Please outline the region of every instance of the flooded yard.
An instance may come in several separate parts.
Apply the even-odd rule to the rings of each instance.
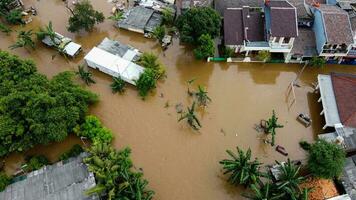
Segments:
[[[97,115],[115,135],[114,145],[119,148],[131,146],[135,168],[142,168],[151,188],[156,192],[155,200],[196,200],[200,199],[213,200],[222,199],[226,200],[241,199],[241,190],[227,185],[221,170],[219,160],[226,158],[225,150],[238,146],[244,149],[251,148],[254,156],[258,157],[266,165],[286,158],[268,145],[264,144],[259,133],[254,129],[254,125],[269,117],[274,109],[285,128],[277,129],[276,143],[285,147],[291,159],[303,159],[306,155],[297,143],[301,140],[313,141],[322,130],[321,105],[317,103],[318,95],[313,93],[312,83],[316,81],[317,74],[335,71],[339,72],[356,73],[355,66],[328,66],[322,69],[308,68],[302,74],[299,81],[300,87],[295,88],[297,102],[289,108],[290,101],[286,101],[287,88],[291,81],[295,79],[302,67],[301,65],[279,64],[248,64],[208,63],[194,60],[190,47],[182,46],[176,38],[173,44],[166,52],[162,52],[159,45],[154,41],[146,38],[142,35],[115,29],[112,21],[107,20],[90,33],[73,34],[66,31],[69,14],[61,0],[25,0],[25,5],[34,5],[38,10],[38,16],[24,29],[36,29],[52,20],[55,31],[72,38],[83,46],[84,52],[74,60],[67,60],[59,55],[52,58],[57,52],[38,43],[36,50],[29,52],[23,49],[10,51],[7,47],[16,41],[16,34],[12,32],[10,36],[0,33],[0,48],[11,52],[25,58],[30,58],[35,61],[40,72],[50,77],[62,71],[77,69],[77,65],[82,64],[84,55],[94,46],[98,44],[106,37],[123,42],[141,50],[157,54],[167,69],[167,78],[159,83],[155,92],[144,101],[139,97],[134,87],[129,87],[124,95],[112,94],[110,86],[112,78],[96,70],[91,70],[97,83],[87,88],[100,95],[100,102],[91,109],[91,113]],[[196,78],[192,88],[196,89],[198,84],[206,86],[212,101],[207,108],[199,110],[198,114],[203,127],[199,132],[193,131],[184,122],[177,123],[179,116],[176,112],[175,105],[181,102],[185,107],[191,104],[192,98],[187,95],[187,81]],[[29,153],[44,153],[54,160],[62,151],[81,141],[72,135],[65,141],[50,147],[37,147]],[[102,0],[92,0],[93,5],[108,17],[113,5]],[[313,121],[312,126],[306,128],[295,119],[299,112],[310,114]],[[22,157],[16,154],[8,157],[6,169],[13,172]]]

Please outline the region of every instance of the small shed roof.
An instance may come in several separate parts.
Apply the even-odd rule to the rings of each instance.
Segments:
[[[146,31],[151,32],[155,29],[154,28],[160,25],[162,21],[162,16],[158,13],[156,13],[153,9],[142,7],[144,6],[137,6],[128,10],[124,15],[124,19],[118,21],[117,24],[118,27],[121,28],[138,32],[143,33]]]
[[[46,166],[36,171],[34,171],[25,176],[23,180],[16,182],[8,186],[4,191],[0,193],[0,199],[3,200],[96,200],[100,199],[96,195],[92,196],[88,196],[84,194],[85,191],[95,186],[95,179],[93,174],[88,171],[87,166],[83,162],[83,158],[87,155],[83,152],[79,157],[69,159],[65,162],[62,161],[53,165]]]
[[[330,127],[334,127],[336,125],[334,124],[339,124],[341,123],[337,106],[334,92],[332,82],[330,75],[318,75],[318,82],[320,90],[320,94],[322,102],[325,120],[326,122],[326,126]]]

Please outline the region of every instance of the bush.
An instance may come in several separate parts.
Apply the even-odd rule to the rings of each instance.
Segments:
[[[111,85],[110,85],[113,92],[114,93],[119,92],[121,94],[125,92],[126,83],[120,76],[118,77],[113,77],[113,81]]]
[[[26,158],[26,164],[25,171],[30,172],[37,170],[43,167],[44,166],[49,164],[49,160],[43,155],[37,155],[35,156],[31,156]]]
[[[259,60],[266,62],[270,60],[271,58],[271,53],[269,51],[265,51],[266,50],[262,51],[259,51],[257,56]]]
[[[49,80],[45,76],[38,73],[35,65],[32,61],[22,60],[5,52],[0,51],[0,134],[2,139],[0,141],[0,156],[4,156],[12,152],[22,152],[31,148],[37,144],[47,144],[51,142],[58,142],[64,140],[77,124],[83,121],[89,105],[95,103],[98,99],[97,95],[83,89],[78,85],[73,82],[74,73],[66,72],[60,73]]]
[[[222,55],[221,56],[225,58],[229,58],[233,57],[235,53],[233,48],[227,47],[226,46],[222,49],[222,53],[221,51]]]
[[[162,23],[165,25],[169,26],[173,25],[174,21],[174,10],[173,10],[169,8],[164,8],[162,12]]]
[[[311,144],[305,141],[300,141],[299,144],[302,149],[306,151],[309,151],[310,150]]]
[[[328,179],[332,179],[339,176],[342,173],[345,162],[345,153],[343,149],[338,145],[333,143],[329,143],[323,140],[319,140],[310,146],[309,154],[308,159],[308,164],[307,166],[311,173],[317,177]]]
[[[209,7],[200,7],[196,8],[192,8],[187,11],[183,14],[178,17],[176,25],[180,33],[180,39],[184,42],[193,44],[197,44],[200,36],[204,34],[209,34],[213,38],[219,36],[221,24],[221,19],[218,13],[213,9]]]
[[[103,126],[99,119],[94,116],[90,115],[85,118],[85,122],[79,126],[79,124],[74,130],[74,132],[79,136],[85,137],[92,140],[93,142],[98,141],[109,143],[113,140],[113,135],[111,131],[107,128]]]
[[[324,58],[320,57],[317,57],[315,56],[309,61],[309,65],[313,67],[320,67],[320,68],[324,66],[326,64],[326,60]]]
[[[6,21],[9,23],[14,25],[23,24],[22,15],[22,11],[20,10],[13,10],[11,11],[7,14],[5,16]]]
[[[86,31],[89,31],[93,29],[94,25],[103,22],[105,18],[103,14],[103,13],[94,10],[93,6],[92,6],[88,0],[83,0],[76,4],[75,5],[74,10],[71,11],[72,15],[69,19],[69,24],[68,31],[73,32],[77,32],[83,29]]]
[[[76,145],[73,145],[73,147],[61,155],[60,154],[59,160],[66,160],[72,157],[76,157],[82,153],[83,152],[84,152],[83,148],[78,144],[74,144]]]
[[[4,24],[0,23],[0,31],[7,34],[8,35],[10,35],[8,34],[12,32],[12,31],[9,27]]]
[[[215,49],[214,41],[212,40],[211,36],[207,34],[204,34],[200,36],[198,40],[198,48],[194,49],[194,53],[196,58],[199,59],[205,59],[209,57],[214,55]]]
[[[1,192],[6,189],[6,187],[10,184],[11,180],[11,178],[6,175],[5,172],[0,172],[0,192]]]
[[[139,91],[139,95],[144,98],[145,98],[152,89],[156,88],[156,78],[157,74],[156,73],[153,69],[148,68],[147,67],[136,82],[135,80],[137,88]]]

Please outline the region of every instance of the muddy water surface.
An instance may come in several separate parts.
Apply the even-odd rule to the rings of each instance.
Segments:
[[[284,128],[277,130],[276,144],[280,144],[286,148],[291,159],[305,159],[305,154],[297,144],[302,139],[312,142],[321,130],[322,119],[319,115],[321,108],[317,101],[318,96],[312,93],[311,83],[315,82],[318,73],[328,73],[332,71],[356,73],[356,68],[347,66],[328,66],[323,69],[306,69],[299,80],[300,87],[295,89],[296,103],[289,107],[291,98],[286,102],[287,85],[295,78],[301,69],[301,65],[269,64],[241,64],[209,63],[197,61],[192,57],[191,49],[179,44],[178,39],[164,54],[157,43],[138,34],[115,29],[111,21],[107,20],[90,33],[73,34],[66,31],[67,21],[69,14],[60,0],[25,0],[26,5],[34,5],[38,10],[39,15],[24,29],[35,29],[52,21],[56,31],[83,45],[84,53],[74,60],[67,60],[58,55],[52,58],[56,53],[40,44],[35,52],[19,49],[11,52],[25,58],[31,58],[36,62],[39,71],[50,77],[64,70],[76,70],[77,65],[83,63],[84,54],[106,37],[118,40],[144,51],[150,51],[159,55],[162,62],[167,68],[167,78],[159,83],[156,92],[143,101],[139,98],[136,90],[130,86],[124,95],[112,94],[110,87],[111,80],[109,76],[93,70],[94,76],[97,83],[87,88],[100,95],[101,101],[91,109],[91,113],[99,116],[103,123],[116,134],[114,144],[118,149],[129,145],[132,149],[134,162],[137,168],[142,167],[152,189],[156,191],[155,199],[164,200],[194,200],[241,199],[241,189],[228,186],[223,176],[218,161],[226,157],[225,150],[238,146],[244,149],[251,148],[254,155],[267,164],[286,158],[262,142],[260,133],[256,132],[253,127],[259,120],[269,117],[274,108]],[[198,132],[193,131],[184,123],[178,123],[175,105],[182,102],[186,107],[193,101],[187,94],[187,80],[196,78],[193,89],[199,84],[206,86],[212,101],[207,108],[199,110],[198,115],[204,127]],[[72,144],[80,142],[78,138],[69,137],[65,142],[49,147],[38,147],[30,152],[47,154],[53,159],[63,150],[68,149]],[[312,115],[313,125],[307,129],[295,120],[298,112],[303,112]],[[92,0],[94,6],[109,16],[112,5],[103,0]],[[14,33],[9,36],[0,33],[0,48],[5,49],[15,41],[16,37]],[[22,158],[17,154],[10,156],[7,167],[10,171],[16,169]]]

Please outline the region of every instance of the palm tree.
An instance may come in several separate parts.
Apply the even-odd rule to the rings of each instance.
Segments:
[[[155,78],[158,79],[164,75],[165,73],[165,69],[163,65],[159,63],[158,58],[155,54],[151,53],[148,53],[146,52],[141,55],[139,60],[137,61],[137,65],[138,64],[146,68],[149,68],[153,70],[156,74]]]
[[[250,187],[253,193],[254,193],[253,195],[249,195],[243,194],[243,196],[253,200],[279,200],[283,198],[284,194],[285,193],[280,193],[277,189],[275,185],[268,182],[264,184],[261,184],[261,186],[257,185],[259,184],[252,184]]]
[[[289,199],[293,200],[297,200],[298,197],[302,192],[299,186],[305,179],[304,177],[299,174],[300,168],[300,166],[298,166],[294,165],[289,158],[286,163],[281,164],[280,162],[276,161],[277,164],[279,164],[281,173],[278,184],[278,190],[280,190],[284,192]]]
[[[267,134],[271,134],[272,135],[272,139],[271,146],[274,146],[275,142],[276,127],[277,128],[282,128],[285,126],[278,124],[278,119],[275,114],[275,112],[273,109],[273,113],[270,119],[269,118],[267,122],[266,120],[266,124],[265,131]]]
[[[119,76],[120,77],[113,77],[113,83],[110,85],[112,89],[113,93],[120,92],[118,93],[122,93],[126,90],[125,89],[126,84],[124,80]]]
[[[251,161],[251,149],[249,148],[246,153],[242,150],[237,147],[236,146],[237,152],[237,154],[236,154],[229,150],[226,151],[228,154],[232,159],[225,159],[219,162],[219,163],[223,165],[224,173],[225,174],[230,174],[229,179],[228,177],[228,182],[234,185],[243,185],[246,187],[250,186],[259,182],[260,182],[260,177],[262,176],[266,176],[266,175],[260,172],[259,169],[262,163],[261,164],[256,157],[255,160]]]
[[[198,130],[202,127],[198,119],[195,114],[195,101],[194,101],[190,109],[188,106],[187,111],[188,112],[183,113],[183,115],[179,118],[178,122],[182,121],[182,120],[186,119],[188,123],[194,130]]]
[[[0,23],[0,31],[6,34],[7,35],[9,35],[12,31],[9,27],[4,24]]]
[[[33,40],[32,39],[32,34],[33,36],[32,30],[27,31],[21,30],[22,31],[18,32],[17,39],[16,43],[12,45],[8,48],[13,49],[14,49],[22,47],[26,48],[27,47],[31,47],[33,49],[35,48],[35,44]]]
[[[92,73],[88,71],[87,72],[84,68],[84,66],[80,65],[78,67],[78,71],[76,73],[85,83],[86,85],[90,85],[91,83],[95,83],[95,81],[90,77],[92,77]]]
[[[200,106],[207,106],[208,102],[211,102],[211,98],[207,95],[209,93],[204,89],[205,88],[199,85],[198,87],[198,91],[194,93],[197,98],[197,102],[198,101]]]

